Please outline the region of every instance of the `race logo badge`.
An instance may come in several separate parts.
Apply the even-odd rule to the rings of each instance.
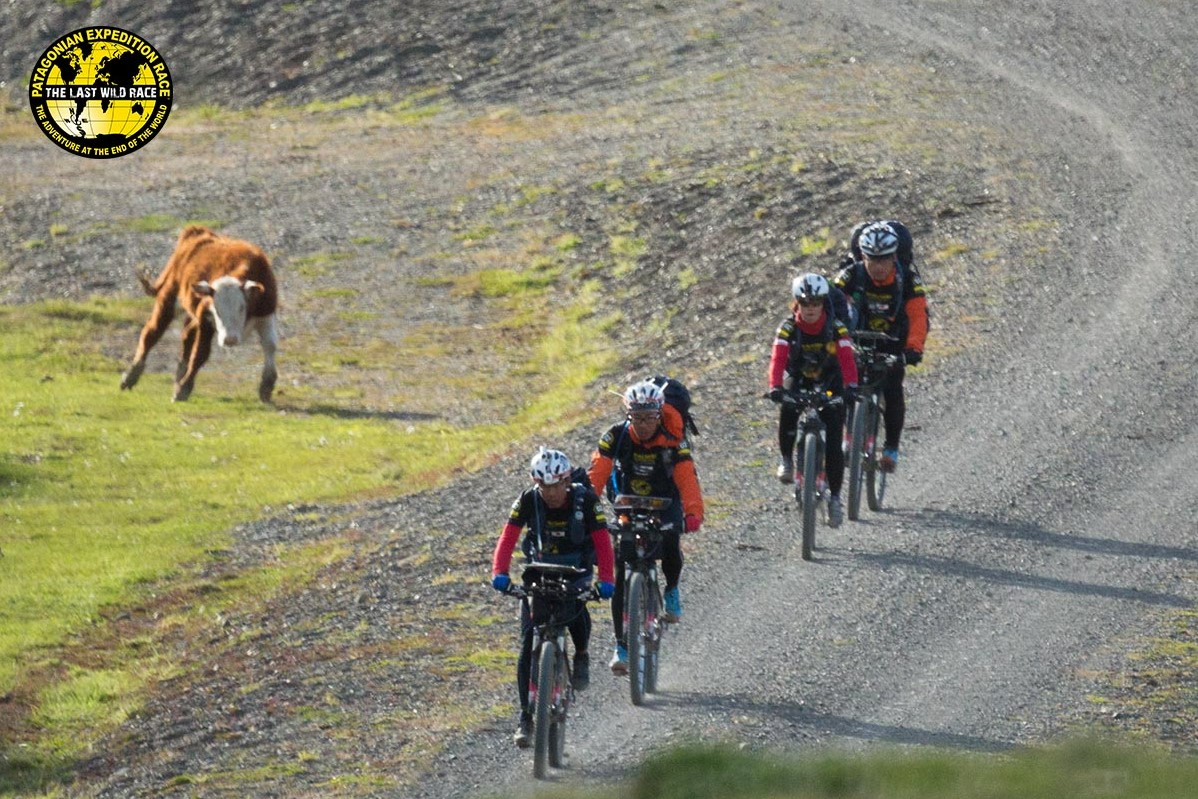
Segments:
[[[164,60],[151,44],[133,33],[113,27],[88,27],[66,34],[50,45],[34,66],[29,88],[31,106],[36,122],[48,138],[64,150],[85,157],[102,159],[119,157],[142,148],[163,128],[170,111],[173,95],[170,73]]]

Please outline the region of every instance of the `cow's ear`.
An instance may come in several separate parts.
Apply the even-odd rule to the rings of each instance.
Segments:
[[[210,284],[206,280],[202,280],[193,285],[193,291],[197,294],[207,296],[214,296],[214,290]]]
[[[243,289],[248,292],[254,291],[263,292],[265,288],[263,284],[259,282],[251,280],[246,280],[243,285]]]

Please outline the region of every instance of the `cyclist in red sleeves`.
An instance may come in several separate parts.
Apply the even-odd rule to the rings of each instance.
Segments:
[[[618,493],[666,497],[674,500],[662,521],[673,522],[672,531],[663,531],[661,567],[665,582],[663,619],[673,623],[680,621],[682,613],[679,585],[683,562],[680,540],[682,530],[695,533],[701,526],[704,510],[701,492],[682,416],[677,409],[667,403],[661,387],[651,380],[644,380],[629,387],[622,396],[627,419],[612,426],[602,437],[592,459],[588,474],[591,484],[597,488],[607,486],[610,497]],[[624,573],[622,568],[616,570],[616,590],[611,602],[616,644],[610,666],[614,674],[626,674],[629,668],[623,626]]]
[[[830,289],[828,281],[818,274],[808,273],[795,278],[792,285],[791,315],[779,325],[773,344],[769,373],[770,399],[781,402],[786,389],[821,387],[845,398],[845,404],[826,407],[819,413],[826,427],[825,474],[831,495],[828,505],[829,527],[837,527],[843,522],[843,509],[840,494],[844,475],[843,432],[846,408],[857,390],[858,374],[850,338],[845,324],[830,313],[828,301]],[[778,439],[781,457],[776,476],[785,484],[794,481],[793,454],[797,436],[798,411],[793,405],[783,404],[780,410]]]
[[[494,550],[492,570],[492,587],[505,593],[512,584],[508,572],[515,547],[522,531],[527,527],[522,549],[528,560],[587,568],[588,574],[580,578],[580,589],[591,581],[590,569],[597,566],[599,574],[598,592],[603,599],[610,598],[614,591],[614,556],[601,501],[588,486],[571,481],[572,467],[567,457],[560,451],[542,447],[529,464],[533,484],[516,499]],[[529,683],[532,669],[533,611],[527,599],[521,602],[521,649],[517,666],[517,685],[521,711],[514,742],[522,749],[530,745],[533,726],[532,710],[529,704]],[[589,683],[589,644],[591,620],[585,601],[579,600],[577,614],[568,627],[575,650],[573,662],[573,687],[581,692]]]

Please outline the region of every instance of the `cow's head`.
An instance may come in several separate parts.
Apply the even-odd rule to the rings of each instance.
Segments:
[[[194,288],[195,293],[212,298],[210,304],[215,321],[217,336],[217,341],[220,346],[233,346],[239,343],[243,335],[251,295],[264,289],[263,285],[255,281],[242,281],[232,276],[227,275],[217,279],[210,284],[206,281],[199,281]]]

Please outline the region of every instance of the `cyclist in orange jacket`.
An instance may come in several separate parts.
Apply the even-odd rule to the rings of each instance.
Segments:
[[[618,493],[667,497],[674,500],[662,522],[674,523],[663,539],[661,566],[665,582],[663,619],[677,623],[683,614],[679,586],[683,563],[680,541],[681,531],[696,532],[702,524],[704,512],[702,495],[681,414],[666,402],[662,388],[651,380],[644,380],[629,387],[622,396],[627,419],[612,426],[602,437],[593,455],[588,477],[597,490],[607,487],[609,498]],[[615,674],[627,674],[628,666],[623,614],[624,570],[617,567],[615,593],[611,601],[616,644],[610,667]]]
[[[875,222],[862,229],[858,241],[861,258],[844,268],[833,281],[847,296],[855,329],[885,332],[899,340],[891,344],[884,342],[879,350],[904,355],[905,365],[916,366],[922,361],[928,327],[926,292],[918,271],[910,264],[898,260],[899,236],[889,223]],[[900,364],[890,372],[883,384],[885,441],[879,465],[884,471],[893,472],[898,462],[900,441],[905,421],[904,365]]]

